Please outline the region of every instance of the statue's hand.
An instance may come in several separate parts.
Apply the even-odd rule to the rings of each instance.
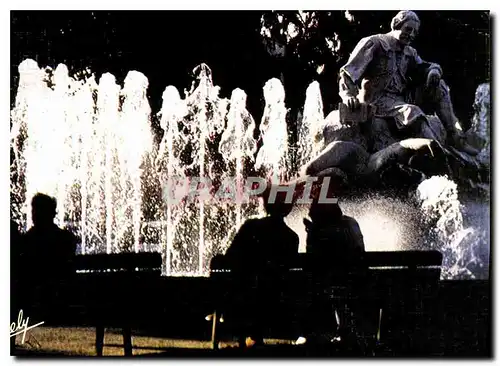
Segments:
[[[437,69],[433,69],[428,73],[426,86],[429,88],[437,87],[438,83],[439,84],[441,77],[440,73]]]
[[[349,97],[347,100],[347,105],[351,110],[352,111],[359,108],[360,104],[359,99],[356,97]]]

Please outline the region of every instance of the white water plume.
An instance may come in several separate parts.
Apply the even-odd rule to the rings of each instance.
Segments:
[[[236,179],[233,182],[236,186],[237,195],[243,195],[244,183],[248,175],[245,171],[245,161],[253,162],[255,153],[257,149],[257,145],[253,135],[255,127],[255,123],[253,118],[246,108],[246,95],[244,91],[240,89],[235,89],[232,93],[230,101],[230,107],[227,119],[227,126],[221,138],[219,146],[219,150],[226,164],[226,176],[230,181],[232,176]],[[243,222],[243,218],[252,214],[245,211],[252,210],[250,203],[236,203],[232,205],[231,210],[235,215],[235,224],[232,231],[237,231]]]
[[[443,254],[443,260],[442,279],[472,279],[477,278],[482,267],[486,264],[480,254],[485,247],[489,247],[489,222],[476,223],[475,227],[465,225],[463,212],[468,210],[459,202],[457,185],[446,177],[440,176],[433,176],[420,184],[417,190],[417,197],[421,204],[421,210],[426,222],[432,229],[432,235],[428,239],[427,245],[431,248],[440,250]],[[469,211],[469,214],[475,215],[479,212]],[[485,207],[481,207],[481,211],[489,211]]]
[[[304,106],[302,118],[298,120],[298,132],[297,165],[299,169],[318,155],[324,146],[323,128],[325,124],[325,118],[323,110],[323,105],[319,83],[315,81],[309,85],[306,91],[306,98]]]
[[[278,79],[273,78],[267,82],[264,87],[264,97],[266,102],[262,119],[259,128],[261,133],[263,144],[258,153],[255,166],[256,170],[263,170],[266,177],[276,182],[283,182],[289,179],[290,164],[287,123],[286,119],[287,115],[287,110],[284,103],[285,95],[283,86]]]

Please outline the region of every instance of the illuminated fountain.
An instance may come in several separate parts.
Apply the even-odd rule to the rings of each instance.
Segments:
[[[20,65],[20,85],[13,114],[13,131],[19,131],[12,136],[16,142],[16,169],[21,170],[13,184],[16,191],[21,192],[23,182],[25,186],[24,203],[16,209],[21,222],[31,226],[30,199],[36,192],[42,192],[55,197],[59,204],[56,220],[58,224],[79,224],[74,227],[82,237],[82,253],[103,252],[109,253],[130,250],[138,251],[143,196],[141,186],[141,166],[152,145],[149,116],[150,112],[146,97],[147,79],[140,73],[130,72],[125,80],[125,86],[122,91],[111,74],[104,74],[96,86],[93,76],[81,82],[69,77],[67,68],[62,64],[57,67],[52,78],[47,78],[53,85],[49,87],[45,70],[40,70],[34,62],[27,60]],[[93,101],[97,94],[97,103]]]
[[[163,273],[169,275],[207,275],[211,257],[225,252],[235,232],[247,218],[262,213],[257,200],[239,201],[245,178],[256,175],[282,182],[295,178],[299,167],[318,154],[324,142],[322,136],[324,117],[319,83],[314,82],[308,87],[302,116],[298,122],[297,147],[289,146],[284,88],[279,80],[271,79],[264,86],[265,108],[259,128],[262,145],[258,151],[254,138],[255,120],[246,108],[246,93],[236,88],[229,99],[219,98],[219,88],[213,85],[210,68],[203,64],[195,69],[196,81],[183,98],[175,87],[167,86],[163,94],[163,104],[158,116],[164,133],[160,145],[156,147],[151,129],[151,110],[146,97],[148,79],[137,71],[128,72],[122,89],[111,74],[102,75],[98,83],[88,70],[70,77],[66,66],[60,65],[54,70],[42,69],[32,60],[26,60],[19,66],[20,80],[14,108],[11,112],[11,144],[13,155],[11,167],[11,209],[13,218],[25,229],[31,226],[29,203],[36,191],[48,194],[58,199],[57,225],[69,227],[81,237],[80,254],[157,251],[164,255]],[[488,231],[476,221],[471,226],[466,205],[461,205],[456,195],[435,193],[456,190],[453,182],[445,178],[433,177],[421,184],[416,205],[377,195],[341,202],[345,213],[357,218],[364,236],[367,250],[394,250],[438,248],[445,253],[444,278],[470,277],[479,272],[473,267],[485,264],[484,254],[477,254],[487,245],[489,254]],[[295,209],[285,220],[301,237],[301,252],[306,248],[302,219],[307,213],[307,207],[302,206]],[[490,217],[487,204],[476,204],[474,211]],[[176,199],[178,193],[182,196],[194,190],[197,194],[187,199]],[[439,181],[443,189],[429,190]],[[215,190],[227,194],[213,198]],[[447,211],[442,207],[455,207]]]
[[[164,205],[161,210],[164,214],[166,269],[167,274],[186,275],[195,273],[202,274],[207,273],[210,260],[214,255],[225,252],[235,231],[249,214],[248,205],[235,204],[231,196],[224,200],[212,200],[213,187],[219,188],[227,184],[229,192],[235,192],[236,188],[232,184],[240,185],[246,175],[246,159],[252,161],[256,146],[252,136],[255,125],[252,116],[245,110],[246,96],[243,91],[235,89],[230,101],[218,97],[219,89],[213,85],[209,68],[205,64],[197,68],[198,76],[198,85],[194,85],[184,101],[175,87],[168,86],[163,95],[163,104],[161,114],[161,125],[165,132],[155,164],[161,176],[160,180],[163,187]],[[189,199],[175,199],[195,190],[196,196],[190,195]]]
[[[148,82],[145,76],[135,71],[128,72],[122,89],[111,74],[104,74],[97,84],[93,75],[83,73],[70,78],[66,67],[60,64],[55,70],[41,69],[33,60],[26,60],[19,66],[20,80],[15,106],[12,112],[11,144],[14,157],[11,166],[12,217],[26,229],[31,226],[30,200],[37,191],[49,194],[58,200],[57,224],[71,229],[81,237],[80,254],[111,253],[127,251],[161,251],[165,257],[164,273],[172,275],[206,275],[212,255],[225,252],[232,236],[246,218],[259,213],[258,202],[236,203],[230,195],[227,200],[211,201],[203,197],[175,202],[167,200],[168,185],[176,182],[184,189],[202,192],[192,181],[197,178],[202,185],[205,178],[216,187],[227,184],[229,192],[238,190],[253,167],[256,142],[253,138],[255,122],[246,109],[246,95],[241,89],[234,90],[231,100],[219,98],[219,88],[213,85],[209,68],[205,65],[198,66],[196,82],[183,100],[175,87],[168,85],[163,95],[163,105],[159,115],[164,134],[159,148],[155,147],[151,130],[151,111],[146,96]],[[212,193],[206,183],[208,197]]]

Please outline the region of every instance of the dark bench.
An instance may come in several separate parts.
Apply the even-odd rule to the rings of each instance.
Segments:
[[[95,346],[97,355],[102,357],[104,344],[104,327],[122,328],[125,356],[132,356],[131,327],[144,309],[155,303],[154,298],[161,275],[162,258],[160,253],[121,253],[115,254],[78,255],[74,259],[74,273],[63,280],[53,281],[30,289],[29,307],[26,313],[34,318],[43,320],[46,326],[91,326],[96,328]]]
[[[125,356],[132,356],[131,323],[139,307],[139,302],[145,299],[142,295],[147,289],[148,283],[152,279],[160,277],[161,273],[162,259],[160,253],[121,253],[115,254],[81,255],[76,257],[75,266],[77,273],[77,281],[88,291],[84,303],[90,314],[90,320],[96,324],[96,352],[98,356],[102,356],[104,343],[104,330],[106,326],[122,327]]]
[[[49,311],[39,317],[48,325],[83,325],[96,327],[96,350],[98,355],[102,355],[103,348],[104,328],[110,326],[122,329],[124,340],[125,355],[132,355],[131,327],[148,326],[147,321],[160,319],[165,316],[164,304],[158,300],[158,291],[166,291],[164,286],[171,288],[170,292],[180,287],[176,281],[160,277],[162,261],[161,254],[155,253],[125,254],[110,254],[77,256],[74,262],[78,273],[59,287],[70,290],[58,298],[50,298]],[[362,292],[355,295],[357,301],[369,304],[377,313],[379,326],[378,339],[399,339],[401,334],[397,326],[401,319],[406,317],[419,318],[433,303],[437,292],[442,255],[437,251],[417,252],[367,252],[363,260],[363,266],[368,267]],[[212,322],[212,342],[215,349],[225,327],[219,329],[220,314],[225,313],[224,294],[228,282],[232,279],[231,273],[225,265],[222,257],[215,257],[212,262],[212,273],[204,286],[203,295],[189,296],[205,303],[201,306],[213,313]],[[301,312],[312,291],[311,280],[314,271],[307,254],[299,254],[293,268],[288,269],[285,278],[287,287],[282,297],[284,303]],[[332,302],[337,297],[352,293],[335,289],[332,294]],[[194,279],[183,279],[184,287],[199,280]],[[147,319],[137,326],[138,317],[146,315]],[[35,322],[39,320],[30,311],[26,311]]]
[[[351,270],[340,282],[327,284],[325,290],[331,292],[331,303],[348,300],[371,310],[378,317],[376,321],[377,331],[369,336],[379,342],[383,339],[393,342],[405,341],[411,342],[411,331],[420,325],[419,329],[427,329],[420,322],[426,322],[425,314],[436,300],[443,254],[437,251],[400,251],[396,252],[366,252],[356,269]],[[299,254],[295,264],[284,273],[285,286],[280,287],[282,302],[291,305],[299,312],[307,308],[307,303],[311,301],[313,293],[319,289],[314,283],[317,270],[309,254]],[[213,289],[212,340],[213,348],[217,348],[223,331],[220,327],[221,314],[226,311],[225,304],[227,289],[232,280],[231,272],[222,255],[212,259],[211,278]],[[350,289],[350,279],[357,278],[357,285]],[[399,325],[402,321],[407,329],[402,329]],[[278,311],[276,317],[283,316],[283,312]],[[224,328],[229,328],[226,319]]]

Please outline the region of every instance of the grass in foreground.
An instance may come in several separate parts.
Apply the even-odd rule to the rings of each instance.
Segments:
[[[29,331],[26,336],[24,344],[21,344],[22,338],[19,334],[16,339],[16,344],[21,351],[32,353],[65,355],[70,356],[96,356],[95,345],[95,328],[72,328],[46,327],[40,326]],[[167,349],[177,348],[178,349],[202,349],[209,350],[212,346],[210,340],[203,341],[195,340],[169,339],[155,337],[139,336],[132,335],[133,355],[139,355],[154,354],[163,352]],[[123,338],[119,329],[105,329],[103,356],[124,356],[123,343]],[[266,339],[265,344],[290,344],[292,341],[272,339]],[[219,348],[236,347],[237,342],[221,342]]]

